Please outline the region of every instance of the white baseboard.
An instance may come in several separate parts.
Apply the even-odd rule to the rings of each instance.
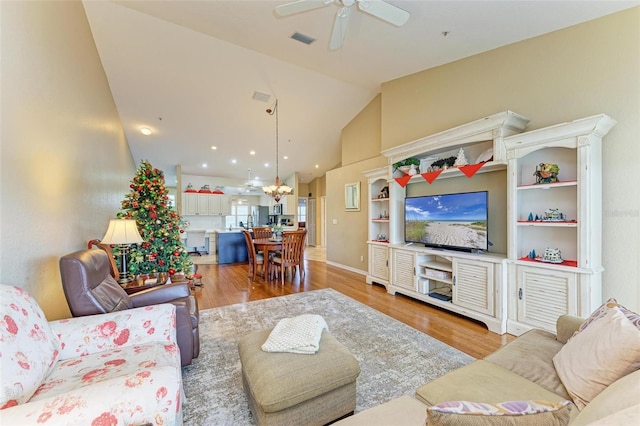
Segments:
[[[326,263],[333,266],[343,269],[362,275],[366,276],[368,273],[368,271],[366,271],[358,269],[345,265],[337,263],[331,261],[327,261]]]

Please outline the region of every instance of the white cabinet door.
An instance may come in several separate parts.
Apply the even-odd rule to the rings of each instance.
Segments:
[[[495,312],[494,307],[494,263],[455,258],[453,260],[453,303],[457,305],[462,306],[493,316]]]
[[[518,302],[517,307],[518,311],[517,320],[523,323],[550,331],[555,332],[556,328],[556,321],[559,316],[567,314],[576,315],[577,307],[576,274],[554,270],[522,266],[517,266],[517,281],[518,287],[517,292]]]
[[[192,193],[184,193],[182,200],[182,215],[198,215],[198,194]]]
[[[369,272],[371,276],[375,279],[383,280],[385,284],[388,280],[388,247],[375,244],[370,244],[369,246],[370,250],[369,255]]]
[[[231,207],[230,196],[224,195],[219,195],[209,195],[207,200],[208,212],[209,215],[231,215]]]
[[[209,215],[209,206],[208,204],[211,197],[211,195],[205,194],[200,194],[196,197],[198,198],[197,213],[199,215]]]
[[[393,259],[392,260],[392,280],[391,285],[410,290],[414,292],[416,291],[415,276],[415,256],[413,252],[393,249],[392,252]]]
[[[231,215],[231,197],[227,195],[217,195],[217,197],[220,197],[220,207],[219,214],[222,215]]]

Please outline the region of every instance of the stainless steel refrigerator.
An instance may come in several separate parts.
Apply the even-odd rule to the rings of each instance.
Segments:
[[[266,226],[269,221],[269,210],[268,206],[252,206],[251,210],[252,222],[253,223],[249,223],[249,226]]]

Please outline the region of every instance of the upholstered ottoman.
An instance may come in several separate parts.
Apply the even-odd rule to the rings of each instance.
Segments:
[[[323,425],[353,412],[356,405],[356,380],[360,372],[359,364],[347,348],[340,343],[325,330],[322,333],[318,351],[314,354],[271,353],[262,351],[261,346],[269,336],[271,329],[250,334],[241,339],[238,347],[242,368],[243,386],[248,399],[250,408],[259,425]]]

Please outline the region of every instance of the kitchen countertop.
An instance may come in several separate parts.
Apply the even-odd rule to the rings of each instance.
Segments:
[[[240,233],[242,230],[242,228],[233,228],[230,230],[227,228],[223,229],[205,229],[206,233],[210,234],[215,233]],[[294,225],[295,226],[283,226],[283,230],[286,231],[292,230],[296,230],[299,228],[298,227]],[[193,231],[198,231],[202,230],[202,228],[198,229],[199,228],[191,228],[193,229],[188,229],[184,231],[187,232],[190,230]]]

